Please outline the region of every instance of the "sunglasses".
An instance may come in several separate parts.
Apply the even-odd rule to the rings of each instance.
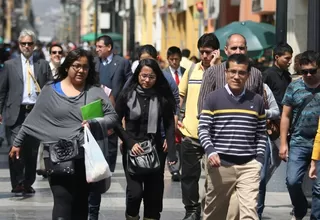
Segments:
[[[33,46],[34,44],[34,42],[20,42],[20,45],[24,46],[22,47],[29,46]]]
[[[300,73],[304,75],[307,75],[309,72],[312,76],[313,75],[317,73],[317,68],[313,68],[311,69],[304,69],[300,70]]]
[[[63,51],[51,51],[51,54],[60,54],[61,56],[62,52]]]
[[[239,49],[240,50],[245,50],[247,48],[245,47],[241,46],[243,47],[231,47],[230,49],[234,51],[235,50]]]
[[[200,50],[199,52],[203,55],[205,52],[208,56],[209,55],[214,51],[210,50]]]

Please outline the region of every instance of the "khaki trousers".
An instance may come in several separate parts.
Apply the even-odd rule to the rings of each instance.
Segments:
[[[206,181],[207,185],[204,210],[203,216],[203,220],[211,220],[215,219],[220,220],[257,220],[259,219],[256,211],[260,179],[260,171],[263,165],[254,159],[254,160],[242,165],[222,166],[218,168],[213,167],[207,163],[207,167],[208,173]]]

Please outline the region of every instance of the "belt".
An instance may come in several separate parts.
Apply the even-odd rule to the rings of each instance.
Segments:
[[[25,105],[22,105],[20,106],[22,110],[23,109],[29,111],[31,111],[33,109],[34,105],[35,104],[29,104]]]

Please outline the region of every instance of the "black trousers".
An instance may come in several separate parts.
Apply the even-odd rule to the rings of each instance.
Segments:
[[[32,186],[35,181],[36,177],[36,172],[37,154],[39,145],[39,141],[34,138],[30,136],[27,136],[21,148],[20,155],[20,160],[9,158],[9,165],[11,184],[13,189],[20,184],[28,187]],[[10,126],[12,144],[29,112],[21,108],[18,118],[16,122],[13,126]]]
[[[75,175],[57,176],[49,176],[49,182],[52,193],[53,194],[54,204],[52,215],[52,220],[88,220],[88,205],[89,185],[86,181],[85,168],[84,163],[84,159],[76,159],[75,162]]]
[[[126,195],[126,214],[133,217],[138,216],[140,208],[141,203],[142,199],[144,203],[144,218],[156,219],[160,219],[160,213],[162,212],[163,206],[164,179],[164,170],[166,158],[166,154],[162,150],[158,150],[158,154],[160,161],[161,166],[160,170],[154,173],[146,175],[131,175],[126,171],[127,163],[126,153],[123,154],[123,165],[125,172],[127,182]]]
[[[185,138],[184,139],[181,144],[181,181],[182,197],[183,203],[187,212],[200,212],[199,193],[199,185],[198,185],[201,174],[201,161],[204,151],[202,147],[198,144],[196,144]]]
[[[180,171],[181,165],[181,147],[180,145],[182,144],[178,143],[180,144],[176,144],[176,155],[178,159],[177,163],[173,165],[169,165],[169,161],[167,159],[167,163],[169,171],[173,176],[174,173],[178,173]]]
[[[108,153],[109,153],[108,157],[108,161],[111,173],[112,172],[114,172],[116,165],[117,156],[118,148],[118,137],[115,133],[109,136],[108,137]]]

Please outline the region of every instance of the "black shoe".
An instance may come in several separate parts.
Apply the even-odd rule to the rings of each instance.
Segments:
[[[0,146],[1,148],[4,141],[4,138],[0,137]]]
[[[176,173],[173,173],[171,178],[172,180],[172,181],[176,182],[180,182],[181,177],[180,176],[179,172],[174,172]]]
[[[11,190],[11,193],[23,193],[25,189],[24,188],[22,185],[17,185],[16,187]]]
[[[191,213],[186,213],[186,216],[182,219],[185,220],[200,220],[200,214],[198,212],[195,212]]]
[[[24,192],[26,194],[34,194],[36,192],[32,186],[28,187],[25,187]]]

